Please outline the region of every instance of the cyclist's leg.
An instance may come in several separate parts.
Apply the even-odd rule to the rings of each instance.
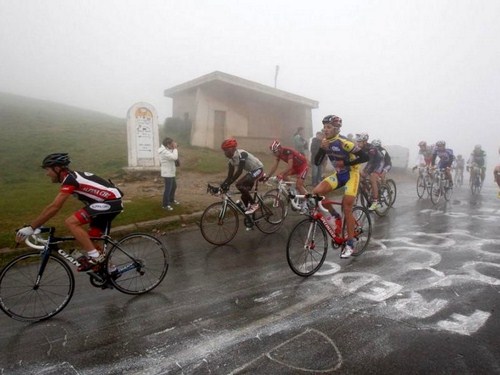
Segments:
[[[88,231],[83,226],[91,222],[91,218],[87,211],[83,208],[76,212],[65,220],[65,224],[68,229],[72,234],[83,250],[87,253],[96,250],[94,244],[91,240]]]
[[[250,193],[253,187],[255,179],[254,179],[250,173],[247,173],[237,181],[235,185],[237,189],[241,192],[241,199],[244,204],[245,204],[245,208],[249,206],[249,204],[254,204],[255,202],[253,198]]]
[[[356,197],[359,184],[359,172],[355,171],[350,171],[348,179],[345,183],[346,189],[342,203],[346,223],[347,231],[347,242],[351,247],[354,236],[355,221],[352,210],[355,202]]]
[[[308,194],[307,190],[304,185],[305,180],[307,176],[308,170],[308,165],[305,165],[305,167],[300,169],[300,170],[295,171],[295,170],[292,172],[296,172],[296,187],[299,193],[302,194]]]

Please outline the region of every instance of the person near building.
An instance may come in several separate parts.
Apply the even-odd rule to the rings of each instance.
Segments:
[[[160,160],[161,172],[161,176],[164,180],[164,190],[162,202],[162,207],[169,211],[173,210],[172,204],[180,204],[175,198],[175,195],[177,187],[176,176],[176,169],[178,165],[178,145],[171,137],[165,137],[158,151]]]

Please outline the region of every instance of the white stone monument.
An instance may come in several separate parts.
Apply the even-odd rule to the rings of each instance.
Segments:
[[[133,105],[129,110],[127,114],[127,132],[128,154],[128,165],[129,169],[145,170],[150,169],[158,169],[160,165],[159,158],[157,151],[159,147],[159,139],[158,118],[156,110],[151,104],[140,102]]]

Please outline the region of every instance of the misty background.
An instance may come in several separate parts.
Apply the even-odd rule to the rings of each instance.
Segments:
[[[276,66],[280,66],[276,88],[319,101],[319,109],[313,110],[314,132],[322,128],[321,119],[329,113],[343,117],[343,134],[369,132],[370,139],[379,138],[385,144],[398,144],[409,148],[412,166],[420,139],[432,143],[443,138],[451,149],[467,158],[475,144],[481,144],[488,155],[487,175],[490,182],[493,165],[499,162],[500,130],[500,42],[500,2],[496,0],[375,0],[323,1],[257,0],[186,0],[180,1],[158,0],[78,0],[0,0],[0,91],[30,97],[62,103],[125,118],[128,109],[136,102],[147,101],[158,110],[160,124],[171,115],[171,99],[163,97],[163,90],[217,70],[274,87]]]

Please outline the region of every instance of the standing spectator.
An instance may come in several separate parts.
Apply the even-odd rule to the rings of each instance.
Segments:
[[[310,150],[311,154],[312,168],[312,185],[315,186],[322,180],[322,164],[318,165],[314,165],[314,159],[320,148],[322,139],[324,138],[324,133],[318,130],[315,137],[311,140]]]
[[[300,153],[305,156],[306,155],[307,147],[307,142],[303,135],[303,127],[298,127],[296,132],[293,136],[294,148],[296,150]]]
[[[175,194],[177,186],[176,181],[176,168],[178,164],[178,154],[177,143],[172,138],[166,137],[163,141],[161,146],[158,151],[160,157],[161,171],[161,177],[163,177],[165,186],[163,197],[163,208],[170,211],[173,210],[171,204],[179,204],[179,202],[175,200]]]

